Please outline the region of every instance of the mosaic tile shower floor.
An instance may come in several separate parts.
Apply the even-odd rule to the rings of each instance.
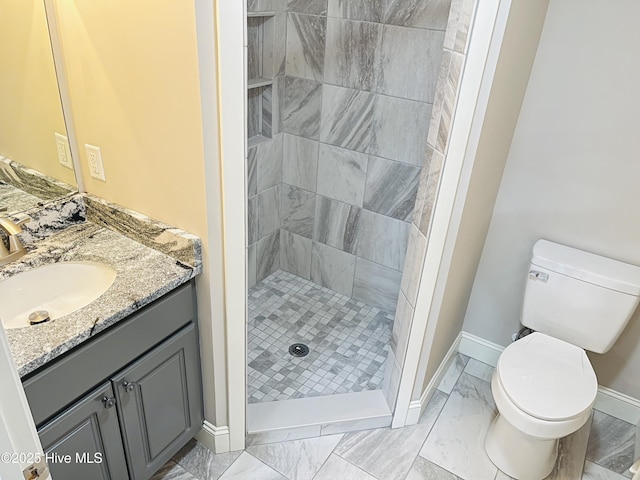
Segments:
[[[394,315],[379,308],[367,305],[280,269],[249,290],[249,314],[248,389],[249,403],[256,403],[379,389],[382,383],[392,330]],[[310,353],[304,357],[295,357],[289,354],[289,348],[294,342],[309,345]]]

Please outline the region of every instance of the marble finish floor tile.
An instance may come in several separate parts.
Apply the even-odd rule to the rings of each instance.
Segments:
[[[231,466],[240,455],[241,452],[233,452],[221,454],[215,454],[207,448],[193,439],[187,445],[180,450],[172,459],[197,479],[216,480]]]
[[[400,429],[379,429],[345,434],[344,438],[338,445],[335,452],[344,459],[368,472],[380,480],[395,480],[403,477],[409,472],[420,449],[431,428],[430,422],[426,422]]]
[[[492,376],[495,369],[491,366],[471,358],[467,363],[464,369],[464,372],[489,383],[491,382]]]
[[[406,480],[460,480],[457,476],[437,465],[432,463],[420,456],[418,456],[415,460],[413,465],[406,478]]]
[[[462,354],[458,353],[439,384],[438,389],[439,390],[449,395],[453,390],[467,364],[470,358]]]
[[[150,480],[199,480],[177,464],[169,460]]]
[[[620,474],[607,469],[589,461],[585,461],[584,470],[582,476],[582,480],[624,480],[626,477]]]
[[[382,383],[393,321],[393,314],[357,301],[287,272],[278,271],[253,287],[249,293],[249,312],[248,387],[249,403],[254,403],[379,389]],[[290,345],[298,342],[307,344],[311,350],[307,356],[299,358],[291,356],[288,351]]]
[[[361,469],[334,454],[332,454],[314,478],[314,480],[343,480],[347,479],[352,480],[376,480],[375,478]]]
[[[621,474],[626,473],[635,460],[635,433],[636,427],[633,425],[598,411],[594,411],[593,419],[586,457],[589,461]]]
[[[582,475],[591,423],[592,422],[588,421],[585,425],[576,432],[564,438],[560,439],[558,449],[558,457],[554,468],[551,473],[545,480],[579,480]]]
[[[465,479],[472,480],[494,480],[497,470],[484,451],[484,438],[490,424],[497,412],[489,384],[469,375],[462,373],[430,435],[420,451],[420,455],[430,461]]]
[[[341,434],[301,440],[248,447],[247,452],[282,474],[290,480],[310,480],[314,478],[343,436]]]
[[[240,456],[224,473],[219,480],[245,480],[249,479],[254,480],[288,480],[284,476],[274,470],[247,452],[243,452]]]

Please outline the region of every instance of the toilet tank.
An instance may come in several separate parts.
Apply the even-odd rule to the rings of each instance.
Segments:
[[[605,353],[611,348],[626,326],[637,306],[640,298],[640,267],[628,264],[545,240],[538,240],[535,244],[526,284],[521,320],[524,326],[597,353]]]

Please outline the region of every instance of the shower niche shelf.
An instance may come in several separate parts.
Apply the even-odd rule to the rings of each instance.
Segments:
[[[248,43],[247,58],[248,82],[247,86],[248,140],[249,148],[263,142],[271,140],[272,136],[273,115],[274,51],[275,35],[274,22],[275,12],[248,12],[247,17],[247,39]]]

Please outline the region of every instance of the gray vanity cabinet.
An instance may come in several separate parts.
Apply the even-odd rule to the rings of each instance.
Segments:
[[[24,386],[45,452],[58,455],[49,463],[54,480],[128,480],[147,480],[199,431],[203,422],[203,407],[194,287],[190,281],[129,318],[23,381]],[[65,455],[72,455],[69,463],[57,462]]]
[[[107,383],[88,395],[53,421],[40,430],[39,434],[45,453],[54,457],[53,461],[49,459],[49,466],[54,480],[65,480],[82,479],[103,480],[124,479],[128,477],[125,458],[121,440],[117,412],[112,402],[114,397],[111,384]]]
[[[117,407],[122,419],[122,435],[129,460],[132,480],[147,479],[163,466],[167,459],[195,435],[202,425],[202,419],[199,414],[201,405],[199,388],[194,388],[199,385],[199,372],[196,340],[193,326],[177,334],[169,343],[155,350],[132,365],[112,381],[117,393]]]

